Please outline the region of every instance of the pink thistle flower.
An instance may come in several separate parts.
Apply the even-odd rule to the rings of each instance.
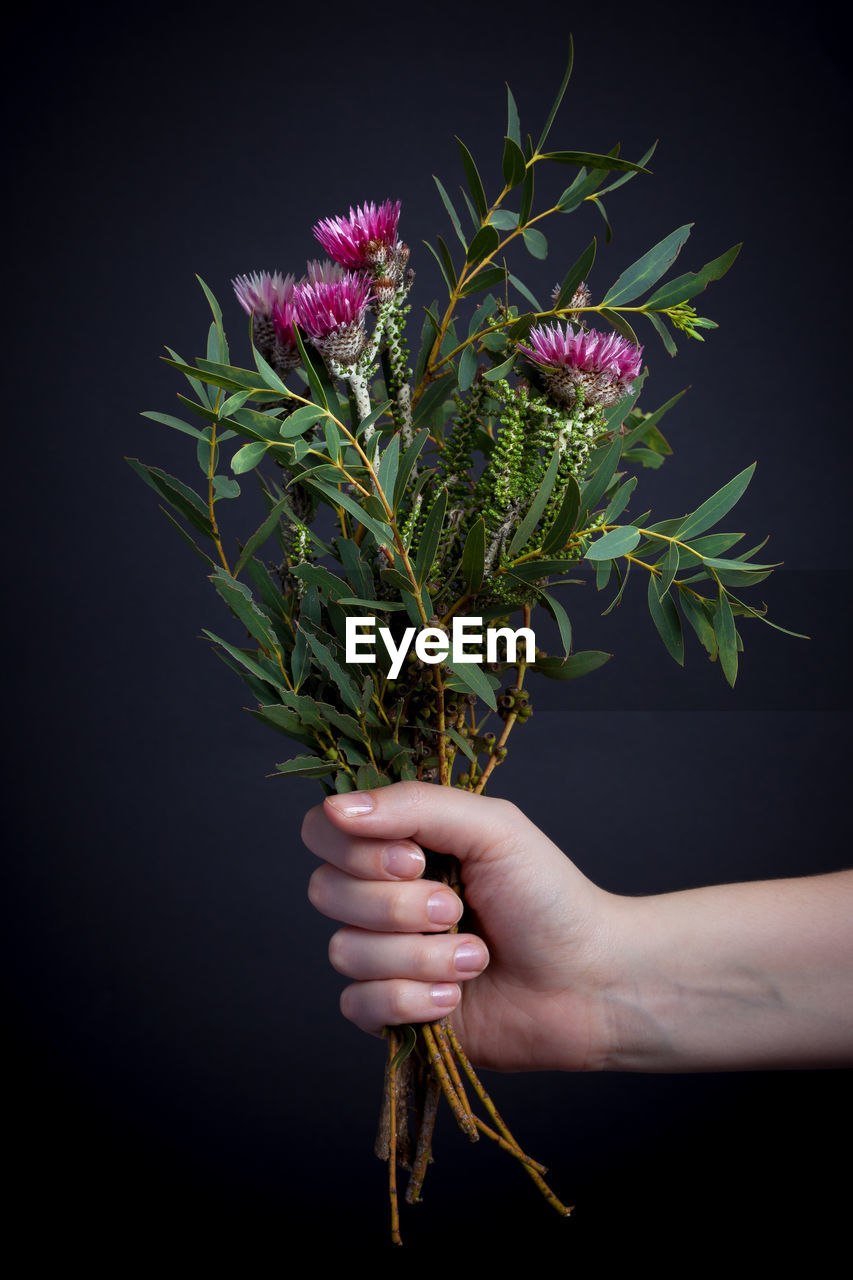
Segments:
[[[367,337],[364,325],[365,311],[371,299],[371,281],[365,276],[346,271],[339,279],[307,281],[298,284],[294,291],[294,301],[297,321],[323,355],[342,365],[354,364],[363,351]]]
[[[271,274],[267,272],[254,272],[249,275],[238,276],[232,283],[237,299],[248,315],[256,314],[268,318],[272,317],[276,306],[292,294],[295,278],[292,274],[284,277],[278,272]]]
[[[255,272],[250,275],[238,276],[232,283],[237,298],[243,308],[252,318],[252,342],[259,352],[281,376],[285,376],[300,362],[292,327],[295,316],[293,301],[295,278],[293,274],[283,276],[279,273]]]
[[[593,329],[576,333],[569,324],[538,327],[530,331],[530,347],[520,345],[519,350],[540,368],[548,390],[561,403],[573,405],[581,394],[586,404],[596,404],[606,407],[616,403],[631,391],[633,380],[641,373],[643,349],[615,333],[605,334]]]
[[[397,230],[402,202],[387,200],[377,208],[375,203],[365,204],[355,209],[350,207],[349,218],[339,217],[323,219],[312,230],[329,255],[342,265],[352,270],[372,269],[383,264],[397,249]]]
[[[346,274],[346,269],[338,263],[330,260],[315,260],[307,262],[306,267],[307,281],[312,284],[320,282],[328,284],[343,279]]]

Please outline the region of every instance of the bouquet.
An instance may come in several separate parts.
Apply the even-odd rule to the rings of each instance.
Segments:
[[[233,281],[236,298],[249,320],[246,363],[233,363],[219,301],[201,280],[212,314],[205,355],[190,363],[170,349],[168,361],[190,385],[178,398],[189,418],[154,412],[144,415],[191,438],[201,475],[193,484],[132,458],[128,462],[162,499],[164,512],[198,557],[239,628],[233,640],[206,631],[218,655],[244,679],[257,705],[251,713],[296,744],[297,753],[276,766],[278,775],[316,778],[329,794],[417,779],[481,794],[508,756],[510,737],[532,715],[529,674],[564,682],[595,672],[611,655],[573,647],[568,591],[592,571],[597,591],[612,590],[605,614],[640,580],[654,627],[676,663],[685,660],[685,627],[734,685],[744,619],[766,620],[766,609],[742,598],[775,567],[753,559],[763,545],[736,550],[743,536],[718,529],[749,483],[754,465],[739,473],[692,512],[661,520],[634,513],[638,475],[673,452],[659,425],[681,396],[649,410],[639,407],[648,372],[637,327],[674,356],[678,337],[699,340],[716,325],[696,311],[694,300],[730,269],[740,245],[692,272],[671,274],[691,226],[676,228],[603,289],[596,278],[596,240],[582,250],[543,304],[515,272],[517,251],[545,260],[550,248],[541,225],[550,218],[563,254],[566,216],[591,202],[611,229],[602,199],[647,170],[653,147],[636,161],[584,151],[550,149],[551,128],[570,79],[572,59],[538,140],[524,134],[510,89],[500,175],[485,184],[470,151],[459,141],[467,186],[457,200],[435,179],[452,231],[427,245],[447,286],[447,301],[418,307],[414,355],[407,338],[414,274],[400,231],[401,202],[387,199],[319,220],[313,231],[328,258],[309,261],[304,276],[256,270]],[[542,1166],[522,1150],[488,1096],[448,1019],[421,1026],[391,1027],[377,1153],[388,1162],[392,1239],[399,1244],[398,1169],[408,1170],[406,1201],[419,1201],[430,1156],[436,1112],[443,1098],[469,1138],[489,1137],[514,1157],[558,1213],[570,1213],[546,1183]],[[225,533],[244,478],[253,472],[267,512],[257,529]],[[551,207],[538,208],[534,181],[545,165],[567,169],[572,180]],[[428,853],[428,873],[464,895],[457,862]],[[536,642],[536,622],[544,608],[555,622],[562,650],[548,654]]]

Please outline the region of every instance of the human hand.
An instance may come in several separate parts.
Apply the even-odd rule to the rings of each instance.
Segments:
[[[383,1026],[437,1020],[449,1014],[474,1063],[496,1069],[593,1069],[602,1065],[610,1035],[601,994],[607,985],[604,969],[610,896],[595,886],[511,803],[429,784],[403,782],[369,792],[334,795],[306,814],[302,834],[307,847],[325,861],[310,878],[309,899],[320,912],[345,924],[331,938],[329,954],[335,969],[356,981],[341,994],[342,1012],[360,1027],[378,1034]],[[456,856],[461,864],[466,904],[474,932],[446,933],[462,916],[462,903],[448,886],[422,879],[425,863],[422,848]]]

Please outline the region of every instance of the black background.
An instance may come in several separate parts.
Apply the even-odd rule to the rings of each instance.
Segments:
[[[7,76],[8,244],[4,478],[8,788],[8,1108],[17,1217],[34,1258],[54,1246],[93,1264],[142,1253],[201,1261],[237,1242],[253,1275],[307,1241],[321,1257],[387,1258],[383,1169],[370,1153],[384,1047],[342,1022],[324,946],[331,927],[312,913],[303,894],[312,862],[297,838],[303,810],[319,798],[313,784],[264,779],[285,748],[242,711],[243,689],[198,634],[223,627],[222,609],[194,560],[121,458],[130,453],[192,479],[195,463],[182,438],[137,416],[141,409],[171,409],[177,381],[157,359],[165,341],[188,357],[201,352],[208,319],[195,271],[223,298],[235,355],[244,321],[227,283],[239,271],[296,270],[318,252],[310,225],[367,199],[401,198],[419,305],[439,294],[437,272],[420,241],[446,228],[431,173],[455,190],[462,177],[453,133],[463,136],[493,187],[504,128],[504,80],[514,87],[524,127],[537,134],[564,67],[569,32],[574,31],[577,69],[552,142],[637,157],[659,136],[654,178],[640,177],[606,201],[616,233],[591,278],[597,293],[671,228],[696,219],[684,271],[745,240],[736,268],[700,300],[721,328],[671,361],[648,330],[649,408],[690,383],[692,390],[663,426],[677,452],[661,472],[641,476],[640,501],[660,518],[691,508],[757,457],[760,465],[735,522],[786,566],[755,592],[779,622],[813,637],[802,642],[752,623],[735,691],[691,642],[684,673],[664,653],[637,587],[608,619],[590,588],[573,608],[577,647],[613,650],[613,662],[578,684],[534,686],[534,710],[493,790],[516,801],[598,882],[619,893],[649,893],[726,880],[835,870],[847,859],[849,340],[844,307],[849,239],[843,157],[849,124],[843,33],[814,5],[789,23],[777,6],[720,7],[679,17],[674,5],[558,5],[546,0],[521,12],[444,4],[403,9],[325,5],[300,14],[261,5],[127,11],[93,5],[13,25]],[[493,1090],[526,1146],[551,1166],[556,1189],[580,1208],[562,1224],[502,1154],[468,1147],[444,1122],[424,1205],[407,1216],[410,1263],[452,1240],[466,1262],[518,1246],[557,1247],[561,1261],[651,1256],[663,1274],[684,1274],[683,1233],[704,1251],[718,1243],[762,1259],[809,1239],[819,1259],[838,1230],[843,1195],[830,1156],[844,1150],[845,1072],[683,1077],[492,1077]],[[550,260],[515,265],[544,294],[602,225],[588,207],[549,228]]]

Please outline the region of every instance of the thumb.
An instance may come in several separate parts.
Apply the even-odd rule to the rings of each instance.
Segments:
[[[541,835],[514,805],[506,801],[429,783],[406,781],[368,791],[336,794],[325,799],[323,811],[333,826],[349,835],[377,839],[411,839],[431,851],[454,855],[461,860],[486,860],[511,846],[520,847],[535,833],[541,841]]]

